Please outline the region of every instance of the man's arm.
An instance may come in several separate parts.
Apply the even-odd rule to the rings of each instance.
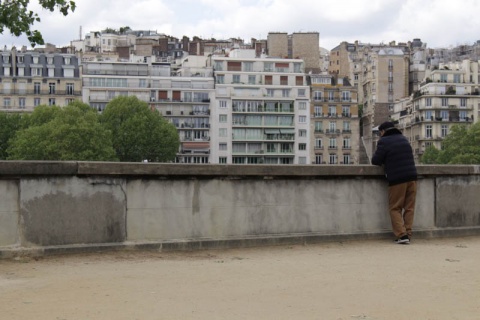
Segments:
[[[373,156],[371,161],[373,165],[382,166],[384,163],[385,156],[386,152],[384,143],[383,142],[381,138],[378,142],[376,151],[375,152]]]

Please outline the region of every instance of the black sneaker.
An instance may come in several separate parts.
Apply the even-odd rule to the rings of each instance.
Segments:
[[[397,244],[409,244],[410,240],[408,236],[409,235],[405,235],[393,241]]]

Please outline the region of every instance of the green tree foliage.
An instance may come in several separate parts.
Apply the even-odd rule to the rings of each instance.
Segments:
[[[18,114],[12,114],[0,112],[0,160],[6,160],[8,155],[7,150],[9,141],[21,127],[21,116]]]
[[[455,125],[451,127],[451,131],[443,141],[442,150],[435,149],[434,147],[427,149],[421,159],[421,162],[427,164],[480,164],[480,121],[468,127],[464,125]]]
[[[153,162],[168,162],[174,160],[180,144],[178,133],[175,127],[163,118],[157,110],[151,110],[146,102],[141,101],[135,96],[129,97],[118,97],[109,102],[101,116],[101,121],[113,134],[113,146],[120,161],[129,162],[135,162],[146,160]]]
[[[52,106],[42,106],[36,107],[33,113],[25,117],[24,122],[25,127],[17,132],[14,138],[10,140],[8,151],[8,160],[60,160],[65,161],[69,160],[88,161],[117,161],[112,144],[111,132],[107,130],[100,124],[98,114],[86,104],[76,101],[63,108]]]
[[[38,14],[32,11],[27,8],[31,0],[4,0],[0,2],[0,34],[7,30],[16,37],[25,34],[33,47],[37,44],[44,44],[44,40],[41,33],[37,30],[30,30],[35,22],[41,22]],[[74,11],[76,7],[75,1],[63,0],[37,0],[42,8],[53,12],[57,10],[65,16]]]

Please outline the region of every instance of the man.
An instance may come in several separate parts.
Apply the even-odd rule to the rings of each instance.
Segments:
[[[394,243],[403,244],[408,244],[412,235],[416,194],[416,186],[417,174],[412,149],[410,144],[400,131],[396,128],[392,122],[384,122],[379,126],[380,138],[377,144],[377,148],[372,158],[372,165],[384,166],[385,174],[389,184],[388,192],[389,208],[393,232],[396,238]]]

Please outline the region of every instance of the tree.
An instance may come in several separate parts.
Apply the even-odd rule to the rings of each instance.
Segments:
[[[9,30],[14,36],[19,36],[25,34],[33,47],[37,44],[44,44],[44,40],[42,34],[37,30],[31,30],[34,23],[41,21],[37,13],[27,9],[30,0],[5,0],[0,2],[0,34],[3,34],[5,29]],[[63,0],[38,0],[41,7],[50,11],[53,12],[57,10],[65,16],[74,11],[76,7],[75,1]]]
[[[6,160],[8,155],[7,150],[9,141],[16,133],[21,127],[21,116],[18,114],[13,114],[2,112],[0,112],[0,160]]]
[[[480,164],[480,121],[468,127],[465,125],[453,125],[450,132],[443,141],[442,146],[442,150],[431,148],[427,149],[421,159],[421,162],[427,164]]]
[[[19,131],[11,141],[8,150],[8,160],[60,160],[65,161],[69,160],[88,161],[117,161],[112,144],[112,138],[111,133],[103,127],[99,121],[99,117],[95,110],[91,109],[88,105],[76,101],[63,108],[52,106],[38,106],[32,114],[25,119],[26,127]]]
[[[101,121],[113,134],[113,146],[120,161],[129,162],[135,162],[146,160],[153,162],[168,162],[174,160],[180,144],[178,133],[175,127],[161,116],[157,110],[151,110],[146,102],[140,101],[136,96],[126,97],[121,96],[111,100],[107,105],[101,116]]]

